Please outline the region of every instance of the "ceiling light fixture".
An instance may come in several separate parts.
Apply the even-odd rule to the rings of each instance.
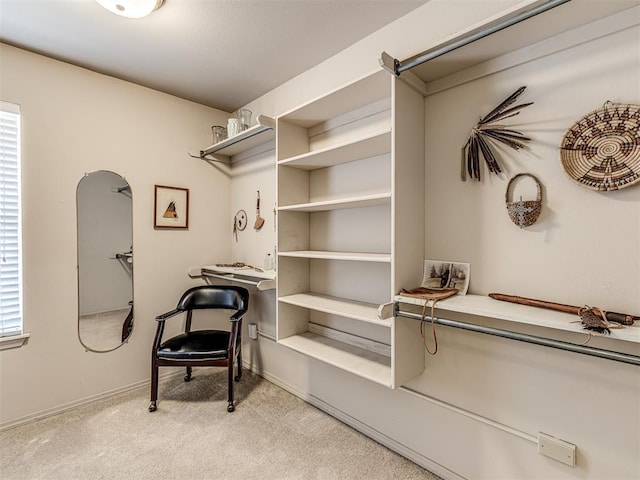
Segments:
[[[115,14],[129,18],[141,18],[148,15],[162,6],[164,0],[95,0],[104,8]]]

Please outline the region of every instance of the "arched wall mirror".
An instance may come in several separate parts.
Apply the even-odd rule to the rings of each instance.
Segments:
[[[96,171],[85,175],[78,183],[76,195],[77,209],[78,281],[78,334],[80,342],[88,350],[96,352],[112,351],[125,343],[131,334],[133,326],[133,273],[132,224],[132,191],[126,180],[118,174],[108,171]]]

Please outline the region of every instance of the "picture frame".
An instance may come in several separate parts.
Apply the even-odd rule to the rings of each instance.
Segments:
[[[460,262],[433,260],[424,260],[424,269],[423,280],[421,286],[429,288],[455,288],[459,295],[466,295],[469,286],[470,276],[470,264]]]
[[[161,185],[154,185],[154,229],[188,229],[189,211],[189,189],[180,187],[176,187]]]

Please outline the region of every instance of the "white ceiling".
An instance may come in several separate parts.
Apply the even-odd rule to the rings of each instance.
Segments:
[[[233,111],[342,50],[423,4],[429,0],[166,0],[160,9],[145,19],[126,19],[108,12],[93,0],[0,0],[0,41],[199,103],[228,111]]]

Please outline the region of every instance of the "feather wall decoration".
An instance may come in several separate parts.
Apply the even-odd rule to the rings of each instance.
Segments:
[[[471,131],[470,135],[461,152],[461,179],[465,182],[468,174],[471,179],[481,180],[481,167],[480,158],[483,157],[490,173],[500,174],[502,171],[497,157],[490,143],[497,141],[517,150],[525,147],[525,142],[532,140],[519,132],[494,123],[518,115],[521,109],[534,103],[532,102],[513,105],[524,92],[527,87],[523,86],[518,89],[489,113],[482,118]]]

